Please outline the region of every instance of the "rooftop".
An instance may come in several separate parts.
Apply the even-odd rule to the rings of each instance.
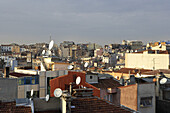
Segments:
[[[72,105],[71,112],[74,113],[81,113],[79,112],[84,113],[131,113],[133,112],[122,108],[119,106],[117,106],[108,102],[104,100],[98,99],[100,98],[93,97],[91,98],[76,98],[72,100],[71,107]]]
[[[9,75],[17,77],[21,77],[32,76],[37,76],[32,74],[27,74],[12,72],[14,73],[10,73]]]
[[[152,54],[170,54],[167,50],[164,51],[160,50],[143,50],[145,51],[133,52],[134,53],[145,53],[143,52],[148,51],[148,53]],[[157,53],[155,52],[157,51]]]
[[[32,107],[26,106],[16,106],[16,102],[14,101],[12,102],[0,102],[0,113],[17,113],[15,112],[20,113],[32,113],[31,108]]]
[[[119,70],[113,71],[116,73],[125,73],[129,74],[127,73],[133,74],[142,73],[140,74],[147,72],[152,72],[152,70],[147,69],[143,69],[129,68],[122,68]]]
[[[122,86],[121,85],[118,81],[114,80],[112,78],[110,79],[100,79],[99,78],[98,83],[91,84],[94,86],[98,88],[114,88]]]

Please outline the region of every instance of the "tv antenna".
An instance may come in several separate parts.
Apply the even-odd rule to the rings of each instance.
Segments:
[[[58,98],[59,97],[62,95],[62,90],[60,88],[56,88],[54,91],[54,96]]]

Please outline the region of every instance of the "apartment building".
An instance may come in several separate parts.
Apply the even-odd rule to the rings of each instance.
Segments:
[[[125,67],[128,68],[137,68],[152,69],[170,69],[170,55],[168,51],[166,50],[167,51],[157,50],[146,50],[144,51],[132,53],[126,53],[125,56]]]
[[[121,95],[120,93],[120,104],[124,106],[126,106],[136,111],[139,111],[141,113],[155,113],[155,109],[156,107],[155,102],[156,104],[155,95],[155,84],[153,83],[146,83],[142,84],[136,84],[125,86],[119,87]]]

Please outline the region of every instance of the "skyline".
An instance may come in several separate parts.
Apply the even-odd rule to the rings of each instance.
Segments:
[[[84,1],[74,0],[66,1],[68,0],[59,0],[55,1],[51,0],[46,1],[44,0],[35,0],[37,1],[29,0],[30,1],[22,0],[6,0],[4,1],[0,1],[0,26],[1,24],[0,31],[1,43],[11,43],[26,44],[44,42],[48,43],[51,35],[56,44],[60,43],[67,40],[82,43],[89,43],[87,42],[97,43],[102,45],[112,43],[121,43],[122,40],[140,40],[144,42],[153,41],[164,40],[168,40],[170,35],[170,1],[166,0],[162,1],[156,0],[144,0],[140,1],[134,0],[118,0],[120,1],[112,0],[105,1],[103,0],[88,0]]]

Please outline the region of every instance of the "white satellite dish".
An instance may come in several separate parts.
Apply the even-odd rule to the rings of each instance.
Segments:
[[[54,45],[54,41],[52,39],[49,44],[49,50],[51,50],[52,49]]]
[[[54,96],[56,97],[60,97],[62,94],[62,90],[59,88],[58,88],[54,90]]]
[[[46,95],[46,101],[49,101],[49,95]]]
[[[89,65],[87,61],[84,65],[84,67],[87,67]]]
[[[81,81],[81,79],[82,78],[78,77],[76,79],[76,84],[79,85]]]
[[[164,84],[168,81],[167,80],[166,78],[162,78],[160,81],[160,84]]]
[[[42,52],[43,56],[45,54],[45,50],[43,50]]]
[[[33,95],[33,88],[31,91],[31,98]]]
[[[159,48],[163,47],[161,46],[163,45],[159,44]]]
[[[69,70],[73,69],[73,65],[69,65],[68,68]]]

